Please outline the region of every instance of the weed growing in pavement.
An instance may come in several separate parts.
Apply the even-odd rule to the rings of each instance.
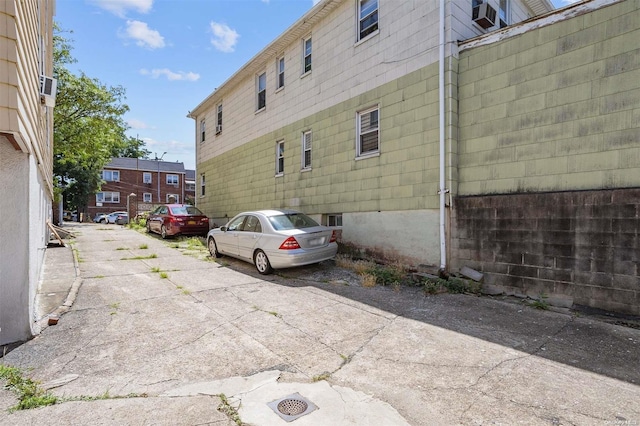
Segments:
[[[112,310],[110,313],[110,315],[116,315],[119,308],[120,304],[121,303],[117,302],[109,305],[109,306]]]
[[[365,287],[375,287],[377,283],[377,280],[375,276],[371,274],[365,273],[364,274],[360,274],[362,281],[362,286]]]
[[[453,277],[449,279],[437,278],[426,278],[423,283],[425,293],[430,294],[436,294],[448,292],[448,293],[457,294],[469,293],[474,294],[479,294],[481,289],[481,285],[477,283],[461,279],[462,278]]]
[[[161,279],[167,279],[169,277],[167,273],[165,272],[160,272],[159,276],[160,276]]]
[[[146,244],[141,244],[139,247],[139,249],[148,249],[148,245]]]
[[[104,278],[106,277],[103,275],[98,275],[93,278],[99,279]]]
[[[327,372],[320,374],[312,377],[312,382],[317,382],[325,380],[325,381],[331,377],[331,373]]]
[[[58,403],[58,398],[42,389],[37,382],[23,376],[22,372],[17,368],[0,364],[0,379],[5,380],[5,389],[12,391],[15,394],[19,401],[17,405],[9,409],[10,412],[52,405]]]
[[[122,258],[119,260],[138,260],[153,259],[158,257],[156,253],[146,256],[137,256],[130,258]]]
[[[186,295],[190,295],[192,293],[187,289],[183,289],[182,292],[182,294]]]
[[[237,409],[231,405],[225,394],[222,393],[215,395],[220,398],[221,402],[217,408],[217,410],[221,412],[226,415],[232,421],[238,426],[243,426],[244,424],[240,417]]]
[[[539,294],[539,299],[528,302],[529,306],[536,308],[534,309],[544,310],[548,310],[550,306],[546,299],[547,299],[547,295],[543,293]]]
[[[128,250],[128,248],[126,247],[119,247],[115,249],[119,251],[124,250]]]
[[[162,272],[160,271],[162,270],[158,267],[152,267],[151,270],[151,272],[156,273]]]

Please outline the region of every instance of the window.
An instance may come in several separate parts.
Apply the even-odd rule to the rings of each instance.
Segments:
[[[200,196],[205,196],[205,174],[201,174],[200,185]]]
[[[143,202],[146,203],[151,203],[152,201],[152,193],[144,193],[143,196]]]
[[[169,203],[173,204],[174,203],[180,203],[180,199],[178,194],[166,194],[166,202]]]
[[[179,183],[179,176],[174,174],[167,174],[166,177],[166,183],[169,185],[178,185]]]
[[[379,111],[377,105],[376,107],[357,113],[357,157],[379,152]]]
[[[378,0],[359,0],[358,6],[359,10],[358,12],[359,20],[358,42],[378,30]]]
[[[144,172],[143,175],[143,183],[148,184],[152,183],[152,173],[146,172]]]
[[[326,226],[337,227],[341,227],[342,225],[342,214],[328,214],[326,215],[325,216],[325,222],[324,222]]]
[[[276,142],[276,175],[282,175],[284,172],[284,141],[280,141]]]
[[[261,73],[257,78],[257,110],[260,110],[266,107],[266,73]]]
[[[216,129],[216,134],[219,134],[222,130],[222,104],[219,104],[217,107]]]
[[[204,119],[200,121],[200,128],[201,138],[201,142],[203,142],[205,141],[206,127],[206,123]]]
[[[302,134],[302,169],[311,169],[311,161],[312,139],[312,131],[307,131]]]
[[[499,5],[499,10],[500,28],[504,28],[510,24],[510,1],[508,0],[500,0]]]
[[[244,232],[251,232],[260,233],[262,232],[260,220],[255,216],[247,216],[247,218],[244,224],[244,226],[242,230]]]
[[[303,75],[311,71],[312,69],[312,41],[311,37],[303,40]]]
[[[108,181],[106,182],[114,181],[116,182],[120,180],[119,177],[119,171],[103,170],[102,175],[103,180]]]
[[[119,203],[120,201],[120,193],[118,192],[100,192],[96,193],[96,202],[99,203]]]
[[[284,87],[285,69],[285,61],[284,57],[282,57],[277,60],[277,67],[276,65],[277,71],[277,85],[276,89],[280,89]]]

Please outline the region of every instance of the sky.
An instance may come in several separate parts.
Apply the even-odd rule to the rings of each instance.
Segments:
[[[72,46],[71,54],[78,61],[68,67],[75,73],[82,72],[109,87],[122,86],[126,92],[125,102],[131,110],[123,117],[130,127],[128,135],[143,140],[151,153],[150,159],[161,158],[165,161],[182,162],[187,169],[195,169],[195,121],[187,117],[188,113],[253,57],[306,13],[318,0],[57,0],[55,20]],[[576,0],[551,0],[555,7],[562,7]]]

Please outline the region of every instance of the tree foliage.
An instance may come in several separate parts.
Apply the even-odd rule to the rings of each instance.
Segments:
[[[54,76],[57,80],[57,93],[54,111],[54,174],[63,188],[63,193],[69,205],[82,209],[87,205],[88,198],[99,189],[102,181],[100,172],[113,157],[123,157],[146,158],[150,152],[145,149],[143,141],[129,137],[124,133],[129,129],[122,116],[130,109],[124,102],[126,98],[124,88],[120,86],[110,87],[82,72],[77,75],[68,70],[68,65],[76,62],[71,53],[71,43],[62,36],[61,30],[56,26],[54,38]]]

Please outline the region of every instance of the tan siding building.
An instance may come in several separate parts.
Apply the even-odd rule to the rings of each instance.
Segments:
[[[55,0],[8,0],[0,3],[0,183],[0,262],[0,344],[29,339],[35,332],[34,302],[45,251],[49,240],[49,234],[46,223],[51,217],[53,193],[53,119],[52,96],[41,94],[40,75],[51,77],[53,72],[52,53],[53,16],[55,11]]]

